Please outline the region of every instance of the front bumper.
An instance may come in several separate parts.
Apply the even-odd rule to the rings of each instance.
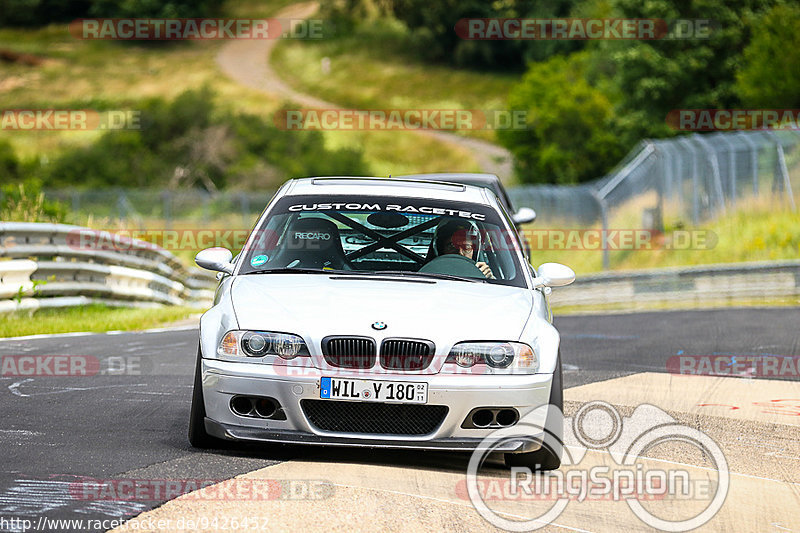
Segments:
[[[391,435],[324,431],[316,427],[308,420],[301,406],[301,400],[318,400],[320,396],[320,378],[326,373],[313,369],[300,375],[288,375],[284,368],[265,364],[202,359],[201,367],[207,431],[217,437],[233,440],[378,448],[405,448],[456,451],[472,451],[495,429],[461,428],[462,424],[470,412],[476,407],[512,407],[518,411],[520,440],[508,439],[495,451],[512,452],[526,452],[538,449],[542,432],[530,429],[544,427],[544,411],[534,409],[548,403],[553,374],[516,375],[392,374],[351,374],[337,370],[334,377],[428,382],[428,405],[445,405],[448,411],[441,424],[431,433],[423,435]],[[230,409],[230,399],[236,395],[265,396],[273,398],[280,403],[286,416],[285,421],[238,416]]]

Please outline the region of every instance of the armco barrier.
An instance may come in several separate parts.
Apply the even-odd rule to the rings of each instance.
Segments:
[[[79,231],[92,231],[76,225],[0,222],[0,312],[22,309],[75,305],[92,301],[130,305],[187,305],[207,306],[211,302],[216,282],[212,274],[198,268],[188,269],[171,253],[146,242],[106,235],[102,240],[118,239],[123,245],[113,250],[93,250],[71,245],[68,237]],[[710,302],[796,297],[800,299],[800,260],[727,264],[580,275],[572,285],[555,289],[551,295],[552,305],[576,307],[605,305],[633,307],[663,303],[698,304]]]
[[[553,306],[574,306],[621,305],[634,308],[639,304],[648,305],[661,304],[681,304],[685,306],[702,305],[706,303],[744,300],[769,302],[771,298],[800,297],[800,260],[741,263],[669,268],[627,272],[614,272],[579,276],[572,285],[555,289],[550,296]]]
[[[184,305],[207,306],[211,303],[216,282],[212,274],[197,268],[188,269],[170,252],[145,241],[116,236],[106,232],[95,232],[101,237],[100,242],[115,242],[113,249],[95,249],[75,245],[74,240],[81,232],[94,232],[87,228],[61,224],[4,222],[0,224],[0,312],[24,309],[78,305],[91,301],[131,305]]]

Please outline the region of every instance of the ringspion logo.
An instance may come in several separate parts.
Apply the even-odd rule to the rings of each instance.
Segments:
[[[455,491],[457,495],[470,501],[480,516],[495,527],[508,531],[534,531],[553,523],[571,503],[592,500],[624,502],[635,516],[648,526],[663,531],[690,531],[708,523],[723,506],[730,486],[730,474],[726,458],[718,444],[703,432],[678,422],[662,409],[648,404],[639,405],[629,417],[622,417],[615,407],[605,402],[595,401],[583,404],[573,417],[564,418],[557,406],[544,405],[524,415],[516,425],[494,431],[482,441],[470,458],[465,481],[456,484]],[[512,466],[506,478],[480,475],[479,470],[489,455],[509,444],[521,443],[530,444],[535,449],[544,446],[552,449],[563,449],[560,469],[534,473],[527,467]],[[701,451],[714,465],[713,469],[693,468],[678,463],[666,464],[650,461],[644,455],[655,446],[677,444],[691,446]],[[498,501],[525,501],[528,505],[527,520],[510,519]],[[667,518],[642,504],[654,501],[671,511]],[[563,439],[543,422],[552,417],[564,430]],[[605,456],[600,464],[587,457],[590,450]]]

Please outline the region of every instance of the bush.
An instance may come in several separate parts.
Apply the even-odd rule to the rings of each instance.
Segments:
[[[523,182],[571,184],[600,177],[624,155],[624,147],[613,132],[614,116],[611,102],[602,92],[589,84],[586,78],[587,53],[581,52],[568,57],[556,56],[546,62],[532,64],[520,83],[512,89],[508,103],[511,110],[526,110],[526,130],[498,130],[498,139],[514,154],[517,173]]]
[[[797,30],[800,26],[800,7],[793,5],[781,5],[775,7],[763,16],[755,18],[751,26],[752,39],[743,53],[743,65],[737,76],[736,90],[745,106],[773,108],[800,108],[800,35]]]
[[[41,183],[35,180],[29,180],[22,183],[5,185],[0,192],[0,221],[35,222],[45,222],[62,223],[66,220],[68,213],[67,207],[58,202],[46,200],[41,188]]]
[[[109,187],[182,187],[197,186],[212,190],[239,184],[272,188],[289,176],[329,174],[362,174],[369,173],[360,151],[326,149],[322,133],[315,131],[283,131],[256,115],[233,113],[216,105],[214,94],[206,88],[183,93],[170,103],[161,99],[151,99],[141,104],[141,130],[108,131],[92,145],[68,151],[39,171],[46,186]]]
[[[6,141],[0,141],[0,177],[0,181],[7,183],[16,179],[19,174],[19,161],[11,144]]]
[[[164,2],[157,0],[0,0],[0,26],[38,26],[58,22],[68,22],[77,18],[93,17],[108,18],[191,18],[208,16],[218,14],[223,0],[171,0]]]

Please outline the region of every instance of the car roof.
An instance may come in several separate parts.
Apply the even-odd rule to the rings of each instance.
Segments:
[[[428,174],[419,174],[399,176],[399,178],[433,180],[442,182],[457,183],[472,185],[488,188],[496,194],[509,210],[513,210],[510,198],[501,181],[497,175],[488,173],[432,173]]]
[[[452,182],[424,180],[404,177],[399,178],[330,176],[326,177],[300,178],[289,180],[283,195],[332,195],[336,194],[399,197],[420,197],[441,200],[458,201],[488,205],[492,205],[490,198],[482,187]]]
[[[396,178],[437,181],[454,183],[473,184],[488,187],[502,186],[501,180],[495,174],[483,173],[431,173],[427,174],[417,174],[398,176]]]

